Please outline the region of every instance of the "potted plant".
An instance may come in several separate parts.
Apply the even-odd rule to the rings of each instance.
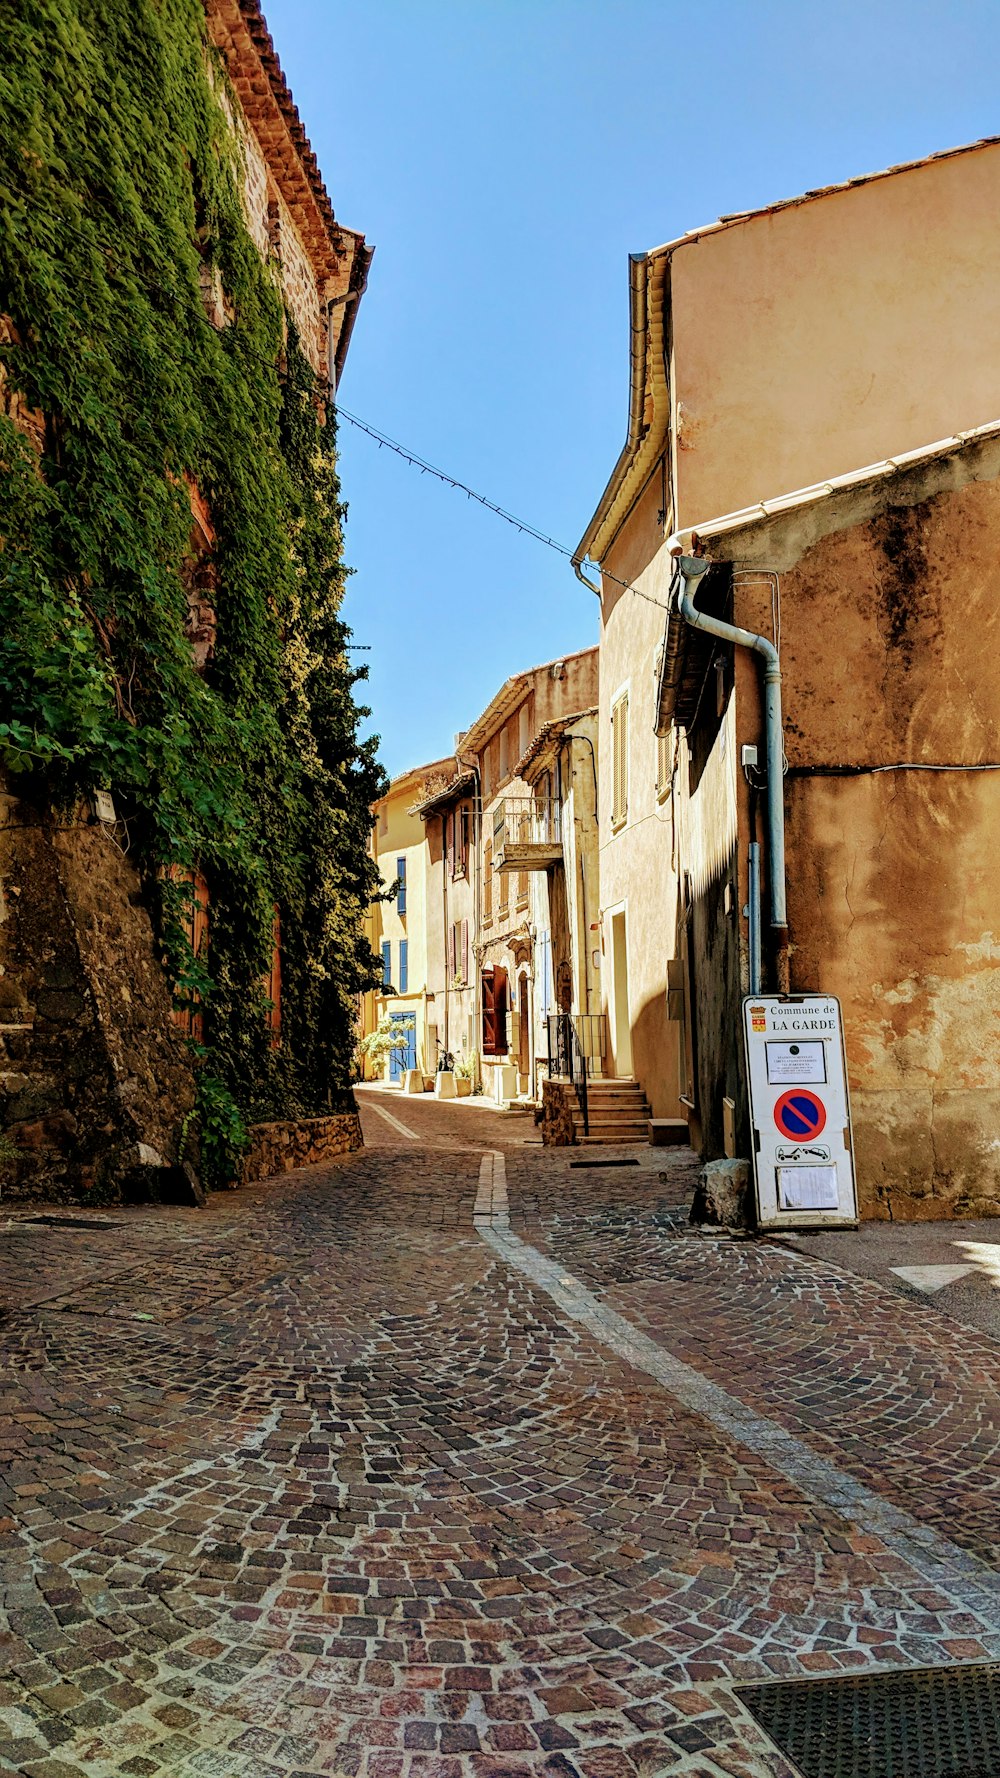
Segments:
[[[478,1051],[472,1051],[458,1059],[455,1067],[457,1096],[462,1097],[471,1095],[478,1077]]]

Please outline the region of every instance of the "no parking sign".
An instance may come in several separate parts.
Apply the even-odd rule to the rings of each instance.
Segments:
[[[848,1094],[839,1001],[829,995],[751,996],[743,1003],[758,1220],[761,1227],[855,1226],[858,1221]]]

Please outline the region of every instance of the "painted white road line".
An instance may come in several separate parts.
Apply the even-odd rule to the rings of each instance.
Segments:
[[[408,1127],[369,1096],[365,1095],[362,1100],[363,1106],[374,1111],[383,1118],[395,1129],[406,1138],[416,1141],[420,1140],[419,1134]]]
[[[478,1190],[473,1212],[473,1224],[476,1229],[490,1228],[509,1229],[509,1211],[506,1178],[505,1157],[501,1151],[487,1150],[481,1160]]]
[[[592,1337],[635,1368],[653,1377],[673,1398],[737,1442],[764,1457],[773,1467],[862,1531],[871,1534],[935,1588],[948,1596],[956,1610],[969,1615],[969,1634],[980,1638],[992,1659],[1000,1657],[1000,1574],[833,1464],[779,1424],[765,1417],[654,1341],[541,1252],[492,1220],[481,1217],[476,1225],[479,1236],[507,1264],[543,1290],[563,1312],[587,1330]]]

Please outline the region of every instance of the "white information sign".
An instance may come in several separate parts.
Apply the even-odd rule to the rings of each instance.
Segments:
[[[758,1219],[762,1228],[854,1226],[858,1221],[849,1107],[840,1006],[834,997],[821,995],[763,996],[744,1000],[744,1021]]]
[[[801,1082],[826,1082],[825,1050],[822,1041],[791,1042],[767,1041],[766,1046],[768,1083],[789,1085]]]

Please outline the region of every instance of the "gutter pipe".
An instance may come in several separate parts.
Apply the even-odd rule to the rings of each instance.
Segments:
[[[680,533],[672,536],[666,546],[677,558],[678,578],[678,610],[686,623],[731,644],[751,649],[763,659],[766,749],[766,820],[768,840],[770,892],[770,923],[777,954],[779,975],[787,974],[787,919],[783,779],[785,766],[783,745],[780,662],[777,650],[769,639],[701,612],[694,604],[694,593],[710,564],[706,557],[681,554]],[[779,981],[779,991],[787,991],[787,981]]]
[[[483,814],[482,781],[477,758],[464,755],[456,749],[455,758],[461,768],[472,772],[474,780],[473,808],[474,826],[472,851],[475,863],[474,932],[470,947],[473,964],[472,977],[472,1027],[477,1058],[477,1091],[482,1087],[481,1053],[482,1049],[482,1008],[481,963],[478,952],[482,937],[482,836]]]

